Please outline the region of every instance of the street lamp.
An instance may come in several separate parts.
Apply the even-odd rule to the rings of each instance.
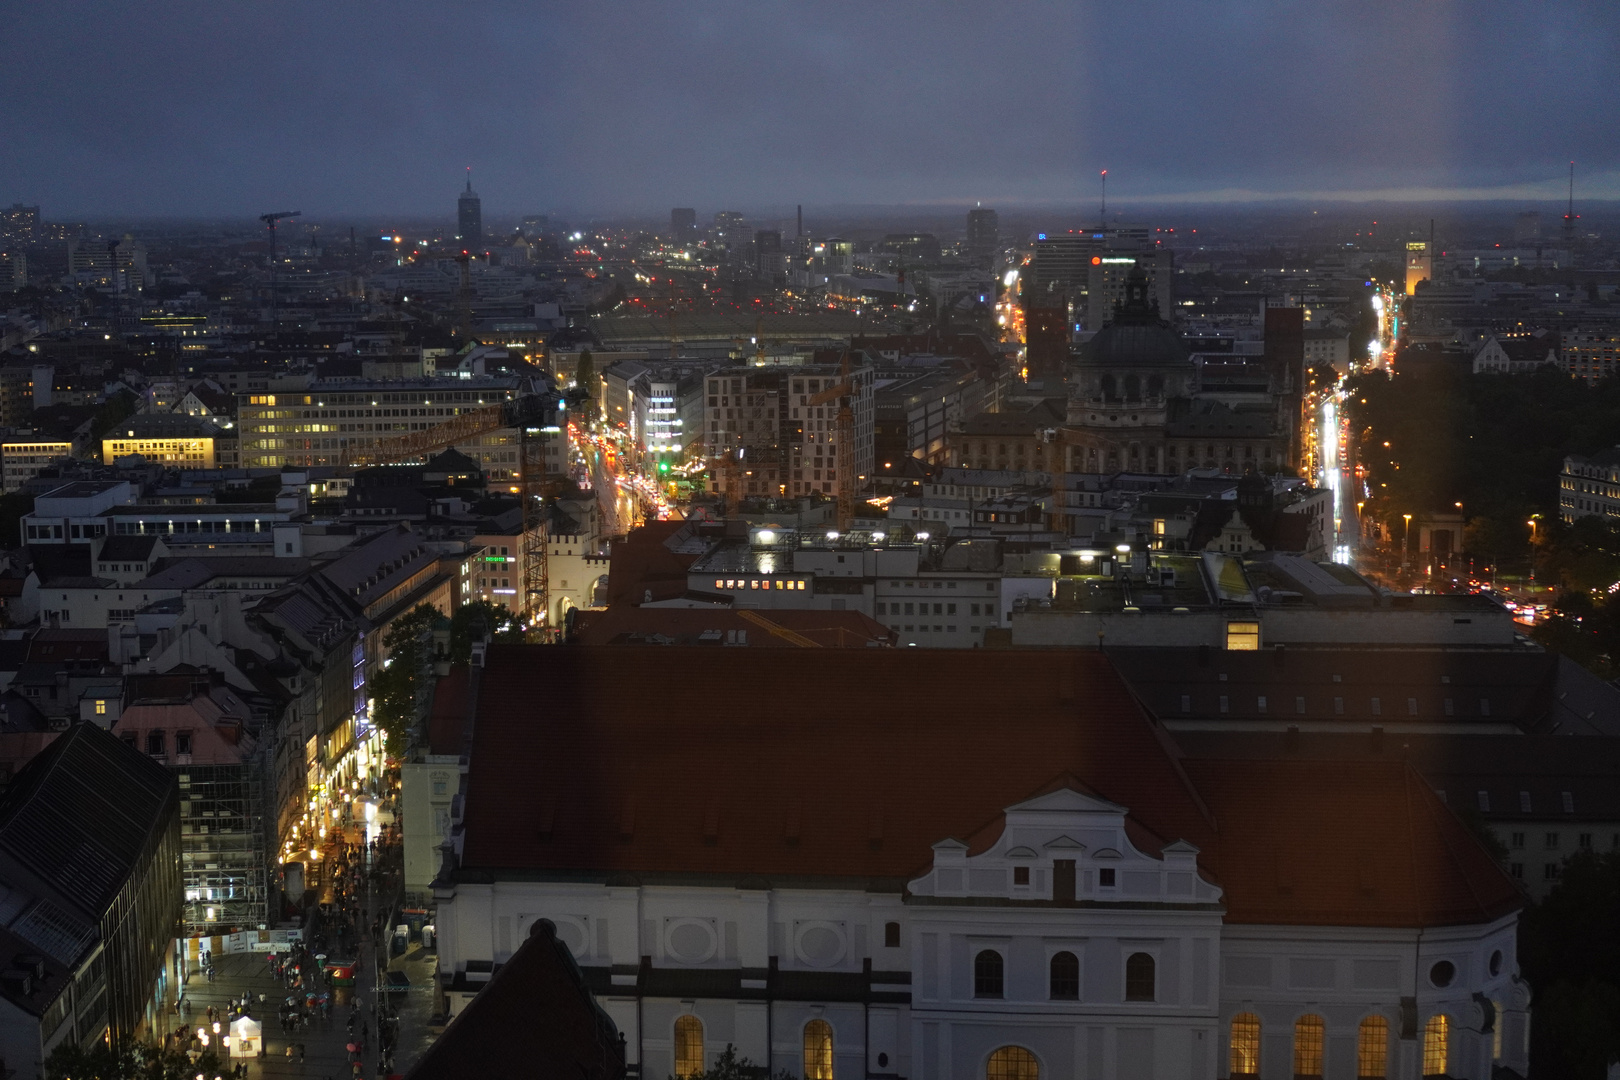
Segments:
[[[1402,515],[1405,522],[1405,530],[1403,536],[1403,541],[1401,567],[1403,571],[1406,569],[1409,547],[1409,538],[1411,514],[1407,513]]]

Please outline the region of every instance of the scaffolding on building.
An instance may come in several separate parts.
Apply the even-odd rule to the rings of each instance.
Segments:
[[[185,902],[182,916],[187,937],[226,932],[234,929],[256,929],[270,924],[269,861],[273,853],[266,844],[264,784],[256,757],[236,764],[176,767],[180,793],[181,844]]]

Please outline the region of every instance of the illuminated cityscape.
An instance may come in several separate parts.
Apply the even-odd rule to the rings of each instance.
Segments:
[[[303,4],[180,22],[139,8],[26,12],[11,31],[0,162],[0,882],[0,1058],[20,1080],[583,1077],[592,1080],[1594,1079],[1620,1070],[1620,901],[1620,162],[1614,161],[1615,16],[1575,4],[1412,9],[1032,6],[1015,17],[926,7],[442,11],[404,0],[387,22]]]

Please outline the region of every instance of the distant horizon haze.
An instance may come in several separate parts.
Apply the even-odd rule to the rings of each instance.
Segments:
[[[725,0],[695,8],[650,2],[445,5],[413,0],[335,5],[298,0],[253,7],[180,0],[133,6],[107,0],[5,1],[9,55],[0,76],[0,204],[38,203],[52,220],[122,217],[221,217],[298,207],[313,216],[451,214],[469,165],[488,217],[564,210],[573,216],[767,206],[1085,205],[1099,198],[1099,170],[1109,170],[1109,203],[1173,205],[1317,201],[1562,201],[1573,157],[1578,203],[1620,198],[1620,5],[1396,2],[1072,3],[754,3]]]

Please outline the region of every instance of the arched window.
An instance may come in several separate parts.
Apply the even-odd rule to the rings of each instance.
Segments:
[[[1164,377],[1158,374],[1154,374],[1149,377],[1147,385],[1149,398],[1158,399],[1163,397],[1165,384]]]
[[[813,1019],[805,1025],[803,1037],[803,1080],[833,1080],[833,1032],[830,1024],[824,1019]]]
[[[1124,396],[1127,400],[1134,401],[1141,400],[1141,382],[1140,377],[1134,374],[1128,374],[1124,380]]]
[[[1125,979],[1125,1000],[1130,1001],[1154,1001],[1156,997],[1156,980],[1155,961],[1153,956],[1144,952],[1130,954],[1126,962]]]
[[[1029,1050],[1018,1046],[1004,1046],[993,1052],[988,1060],[986,1074],[987,1080],[1039,1080],[1040,1070],[1038,1061]]]
[[[1358,1032],[1358,1079],[1363,1080],[1384,1080],[1387,1074],[1388,1039],[1389,1027],[1388,1022],[1383,1016],[1368,1016],[1361,1022]]]
[[[1424,1076],[1442,1076],[1447,1072],[1449,1041],[1449,1020],[1443,1013],[1430,1018],[1425,1026],[1423,1047],[1422,1072]]]
[[[674,1031],[675,1055],[675,1075],[679,1078],[694,1076],[704,1071],[704,1054],[703,1049],[704,1031],[702,1022],[694,1015],[686,1014],[677,1018]]]
[[[1067,951],[1060,951],[1051,958],[1049,966],[1049,997],[1054,1000],[1079,1000],[1079,961],[1074,953]]]
[[[1307,1014],[1296,1021],[1294,1037],[1294,1071],[1296,1080],[1307,1078],[1320,1078],[1323,1074],[1325,1024],[1321,1015]]]
[[[1259,1076],[1260,1036],[1261,1028],[1259,1018],[1253,1013],[1239,1013],[1232,1018],[1230,1029],[1229,1071],[1232,1078]]]
[[[1117,398],[1115,378],[1113,374],[1108,373],[1101,376],[1100,385],[1100,394],[1106,401]]]
[[[974,996],[978,998],[999,998],[1003,997],[1004,973],[1004,962],[1000,953],[994,950],[983,950],[976,955],[974,963]]]

